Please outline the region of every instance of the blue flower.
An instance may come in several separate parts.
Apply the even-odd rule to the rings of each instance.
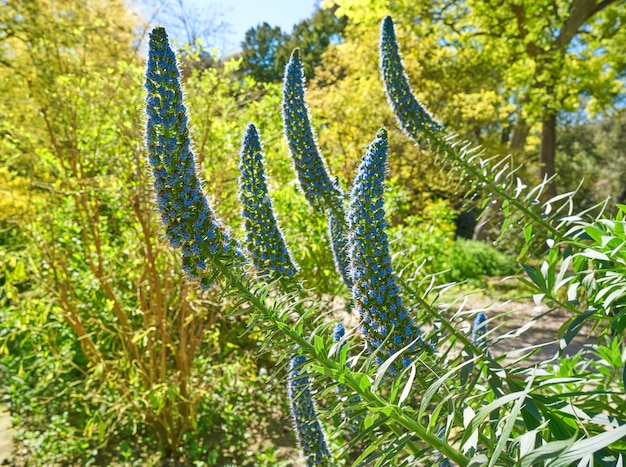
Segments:
[[[272,276],[279,275],[291,277],[296,273],[297,269],[278,226],[272,210],[272,206],[265,177],[262,150],[257,131],[254,125],[250,124],[247,128],[243,140],[240,158],[239,197],[243,206],[242,215],[246,232],[246,247],[257,270],[263,274]]]
[[[491,357],[491,354],[488,348],[489,346],[486,338],[486,334],[488,330],[487,323],[487,317],[484,312],[480,312],[476,317],[474,323],[472,331],[472,341],[475,345],[483,350],[488,357]]]
[[[184,270],[190,278],[202,277],[204,286],[208,285],[207,275],[202,273],[206,266],[205,260],[213,256],[231,263],[241,263],[244,258],[237,243],[229,237],[227,232],[217,219],[204,194],[197,173],[194,155],[191,151],[187,117],[182,94],[176,57],[169,45],[165,28],[157,27],[150,33],[149,50],[145,86],[146,92],[146,144],[148,151],[148,159],[152,168],[159,209],[168,238],[173,247],[182,249]],[[207,233],[198,237],[197,233]]]
[[[345,328],[343,324],[341,323],[337,323],[334,328],[333,335],[333,341],[338,342],[342,339],[345,334]]]
[[[301,187],[306,199],[317,212],[327,213],[329,221],[329,234],[337,270],[348,288],[352,288],[347,250],[347,229],[344,202],[344,193],[336,180],[332,181],[317,147],[309,119],[305,98],[304,74],[299,50],[295,49],[286,67],[283,86],[283,101],[282,105],[283,121],[287,141]]]
[[[301,186],[307,200],[310,204],[321,212],[325,211],[331,198],[342,199],[342,192],[338,185],[332,182],[317,148],[309,120],[305,98],[304,75],[299,50],[295,48],[286,67],[283,89],[283,120],[288,146],[292,155]]]
[[[441,130],[442,125],[434,119],[424,107],[415,98],[410,86],[409,81],[404,69],[396,40],[393,22],[389,15],[382,20],[380,46],[380,63],[382,78],[387,95],[396,116],[404,132],[413,139],[419,140],[419,132],[425,129],[430,131]]]
[[[352,292],[355,308],[360,314],[362,323],[361,328],[367,343],[368,350],[372,352],[383,344],[380,355],[384,360],[391,356],[399,349],[415,342],[415,348],[426,348],[419,338],[421,333],[404,306],[392,268],[387,236],[385,232],[385,214],[382,201],[384,189],[384,181],[388,144],[386,131],[382,129],[369,147],[358,169],[350,199],[350,204],[348,213],[350,256],[352,275],[354,281]],[[410,363],[410,359],[398,359],[396,367],[399,369]]]
[[[288,386],[288,394],[295,431],[308,466],[333,466],[332,456],[328,448],[325,436],[319,421],[311,390],[308,374],[304,368],[305,358],[300,355],[291,357]]]

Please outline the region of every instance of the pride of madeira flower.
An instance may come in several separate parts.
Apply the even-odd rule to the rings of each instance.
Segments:
[[[246,247],[251,256],[256,269],[263,274],[271,276],[283,276],[292,277],[296,272],[296,267],[286,245],[273,213],[264,171],[262,148],[259,139],[258,133],[254,125],[250,124],[245,131],[240,158],[239,196],[243,206],[242,215],[244,221],[246,233]]]
[[[316,409],[311,390],[309,378],[303,366],[306,361],[303,355],[296,355],[291,358],[289,375],[288,392],[295,431],[308,466],[332,466],[332,456],[328,448],[324,433],[318,418]]]
[[[343,196],[341,188],[331,180],[322,158],[318,150],[310,124],[305,99],[304,74],[299,50],[295,48],[286,67],[283,86],[283,120],[288,146],[293,158],[295,167],[301,187],[308,202],[315,208],[323,212],[332,204],[334,209]]]
[[[491,354],[489,349],[489,345],[487,341],[486,334],[488,330],[487,323],[487,315],[483,312],[481,312],[476,316],[472,330],[472,340],[473,344],[482,349],[489,358],[491,358]]]
[[[147,121],[146,126],[146,138],[149,160],[152,170],[158,206],[167,237],[173,247],[182,250],[184,271],[190,279],[200,278],[203,286],[208,285],[210,275],[205,273],[208,267],[207,258],[219,259],[230,264],[243,262],[243,257],[237,242],[230,238],[229,234],[218,221],[203,192],[197,173],[195,159],[191,150],[187,118],[175,54],[170,47],[165,29],[157,26],[150,34],[149,53],[145,80]]]
[[[359,166],[351,195],[348,216],[350,232],[349,236],[350,254],[353,281],[352,296],[355,307],[361,317],[361,331],[365,338],[368,352],[380,349],[377,358],[379,364],[405,347],[412,352],[425,345],[420,338],[421,333],[405,307],[392,269],[387,236],[385,232],[386,223],[383,205],[384,180],[388,145],[386,130],[381,129],[377,136],[369,146],[363,159]],[[410,365],[411,360],[406,353],[401,359],[401,364],[394,364],[393,368],[398,369]]]
[[[286,138],[302,190],[307,200],[318,212],[327,213],[329,225],[329,235],[337,269],[347,287],[351,288],[352,284],[349,272],[349,261],[347,251],[347,226],[343,201],[345,196],[343,191],[336,180],[332,181],[317,147],[309,119],[305,98],[304,73],[299,51],[295,48],[286,67],[283,85],[283,93],[282,112]]]
[[[396,40],[393,21],[389,15],[382,20],[380,46],[380,65],[384,87],[393,110],[404,132],[415,140],[419,140],[419,132],[425,129],[429,131],[441,129],[441,124],[435,120],[423,106],[417,101],[412,92],[409,81],[404,69]]]

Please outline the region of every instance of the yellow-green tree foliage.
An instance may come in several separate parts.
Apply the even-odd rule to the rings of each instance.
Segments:
[[[364,50],[372,43],[371,35],[384,15],[393,14],[407,67],[417,94],[450,130],[478,141],[492,150],[500,148],[519,154],[540,152],[540,175],[554,174],[556,120],[559,113],[584,111],[593,118],[603,111],[614,109],[615,104],[624,93],[624,74],[626,67],[623,48],[626,43],[626,3],[613,0],[555,0],[495,2],[484,0],[449,2],[434,0],[423,2],[376,0],[327,0],[326,5],[339,5],[336,14],[349,16],[350,24],[345,42],[356,43],[348,54],[353,61],[367,60],[369,52]]]
[[[338,1],[327,1],[327,6],[339,5],[336,14],[348,16],[348,24],[341,42],[327,50],[323,67],[309,86],[309,100],[322,147],[332,167],[349,180],[369,138],[384,124],[390,131],[390,163],[393,173],[398,175],[400,184],[407,187],[414,210],[419,211],[429,198],[455,198],[453,183],[441,172],[439,163],[426,148],[417,148],[397,130],[397,125],[388,105],[379,74],[378,44],[382,17],[390,13],[394,17],[406,67],[417,95],[438,118],[462,137],[483,145],[496,152],[504,149],[503,134],[509,131],[508,122],[515,109],[498,90],[498,75],[501,64],[487,62],[487,58],[474,54],[472,49],[454,44],[443,47],[431,30],[438,27],[437,18],[426,17],[415,20],[422,13],[415,2],[358,1]]]
[[[81,465],[115,434],[146,431],[165,456],[179,457],[201,421],[219,426],[241,391],[213,390],[221,384],[239,384],[237,379],[221,377],[243,360],[213,366],[212,358],[222,353],[220,332],[213,327],[223,312],[219,298],[199,294],[183,278],[177,257],[164,245],[153,201],[152,183],[146,161],[144,134],[145,121],[144,62],[140,45],[147,29],[122,0],[34,0],[0,3],[0,85],[3,98],[0,102],[2,218],[2,233],[10,226],[14,236],[4,236],[10,255],[0,254],[0,285],[11,294],[2,297],[17,325],[3,333],[5,348],[14,353],[16,365],[30,383],[22,390],[33,390],[29,416],[21,429],[40,431],[41,446],[62,442],[65,455],[75,447],[73,464]],[[192,120],[198,154],[207,167],[212,193],[223,193],[219,188],[237,175],[225,161],[237,160],[245,111],[253,83],[238,84],[228,67],[191,74],[189,87],[194,95]],[[76,438],[87,438],[84,444],[49,430],[49,412],[75,427]],[[209,451],[227,432],[223,430],[204,444]],[[71,381],[72,391],[59,390],[58,381]],[[252,371],[246,378],[253,378],[257,371],[250,365],[235,371]],[[8,284],[21,270],[19,288]],[[59,407],[46,407],[46,398],[52,398]],[[54,463],[52,458],[37,459],[43,465]]]

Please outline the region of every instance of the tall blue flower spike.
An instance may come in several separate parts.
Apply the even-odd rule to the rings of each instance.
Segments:
[[[317,146],[311,126],[305,99],[305,79],[299,50],[295,48],[286,67],[283,86],[283,101],[282,106],[283,122],[288,145],[300,183],[301,188],[308,202],[319,212],[328,214],[329,234],[337,270],[348,288],[352,288],[347,247],[347,226],[345,217],[344,198],[344,193],[336,180],[332,181]]]
[[[291,277],[298,271],[274,216],[264,172],[263,155],[258,133],[254,125],[250,124],[245,130],[240,157],[239,197],[243,206],[242,215],[245,224],[246,236],[245,244],[256,268],[260,273],[270,276]]]
[[[355,307],[361,317],[360,330],[365,338],[368,352],[381,348],[376,360],[380,364],[404,347],[410,345],[409,351],[415,351],[421,347],[428,348],[419,337],[421,333],[405,307],[392,269],[387,236],[385,232],[386,223],[383,205],[384,179],[388,145],[386,130],[381,129],[367,149],[365,156],[359,166],[350,198],[348,217],[350,232],[349,236],[350,254],[353,282],[352,295]],[[399,369],[410,365],[411,359],[406,355],[392,368]]]
[[[237,243],[218,221],[203,192],[196,168],[194,156],[191,151],[188,124],[175,54],[170,47],[165,29],[157,26],[150,34],[149,53],[146,74],[145,87],[147,91],[146,106],[147,119],[146,126],[146,138],[149,160],[152,170],[158,206],[167,237],[173,247],[182,250],[182,266],[187,276],[192,279],[201,278],[202,286],[208,286],[209,280],[207,259],[215,258],[231,264],[240,263],[245,259]]]
[[[486,338],[486,334],[488,330],[487,323],[487,317],[484,312],[480,312],[476,317],[474,323],[472,331],[472,341],[475,345],[483,350],[487,356],[491,358],[491,354],[488,348],[488,343]]]
[[[337,323],[334,328],[333,333],[333,341],[338,342],[344,337],[345,333],[345,328],[343,324],[341,323]]]
[[[320,424],[311,391],[309,379],[306,371],[303,367],[305,360],[304,356],[296,355],[291,358],[288,387],[288,394],[295,431],[308,466],[333,466],[333,458],[329,450],[324,433]]]
[[[410,86],[409,81],[404,69],[396,40],[392,16],[387,16],[382,20],[380,46],[380,66],[385,90],[395,114],[404,132],[416,140],[420,140],[419,133],[424,129],[431,130],[440,130],[443,126],[432,117],[429,113],[415,98]]]
[[[342,189],[331,180],[322,158],[318,150],[310,123],[305,98],[304,74],[299,50],[295,48],[286,67],[283,86],[282,114],[286,137],[289,149],[292,155],[302,190],[308,202],[320,212],[324,213],[327,208],[337,208],[343,197]]]

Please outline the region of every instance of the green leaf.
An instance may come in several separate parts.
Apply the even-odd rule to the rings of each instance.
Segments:
[[[562,341],[564,341],[565,345],[561,344],[561,348],[563,348],[570,343],[582,328],[587,318],[596,313],[597,310],[593,309],[589,309],[579,315],[571,320],[563,324],[559,330],[557,334]],[[563,332],[564,328],[566,330]]]
[[[622,440],[626,435],[626,423],[618,428],[607,431],[599,435],[577,441],[549,465],[552,467],[566,467],[570,465],[574,462],[586,456],[594,453],[606,447],[615,442]]]
[[[573,443],[575,438],[570,438],[572,439],[550,442],[538,448],[533,450],[521,459],[520,467],[535,467],[539,465],[542,465],[540,461],[554,459],[567,450]]]

